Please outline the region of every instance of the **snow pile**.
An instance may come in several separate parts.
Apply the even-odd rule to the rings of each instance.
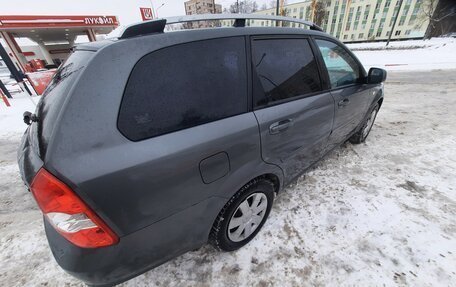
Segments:
[[[456,69],[456,38],[433,38],[429,40],[415,40],[390,42],[387,48],[385,42],[346,44],[361,61],[367,70],[372,67],[377,67],[392,71],[397,70],[423,70],[446,69]]]

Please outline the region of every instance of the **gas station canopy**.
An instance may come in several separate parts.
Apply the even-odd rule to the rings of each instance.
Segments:
[[[56,64],[51,55],[52,51],[48,46],[53,46],[53,49],[59,51],[55,46],[60,45],[60,51],[64,51],[73,46],[77,36],[82,35],[86,35],[90,41],[96,41],[96,34],[107,34],[117,27],[119,24],[116,16],[102,16],[98,15],[88,16],[45,16],[23,15],[0,15],[0,34],[8,46],[11,58],[22,71],[26,72],[26,66],[28,62],[26,57],[17,43],[15,38],[28,38],[39,45],[45,61],[49,64]]]
[[[109,33],[119,25],[118,20],[116,16],[103,16],[99,15],[79,16],[67,16],[5,15],[0,15],[0,35],[6,44],[4,51],[2,56],[8,58],[8,68],[15,77],[18,83],[23,83],[22,78],[26,78],[37,94],[42,94],[55,72],[57,67],[68,57],[71,48],[75,45],[75,41],[78,36],[86,36],[89,41],[96,41],[96,35],[100,34],[104,35]],[[27,38],[37,44],[32,46],[20,46],[15,38]],[[17,73],[18,69],[22,74]]]

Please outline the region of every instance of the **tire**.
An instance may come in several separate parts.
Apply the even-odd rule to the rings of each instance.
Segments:
[[[359,144],[364,142],[369,134],[374,124],[377,114],[378,114],[379,106],[380,105],[376,104],[373,109],[370,110],[368,115],[360,129],[360,130],[350,137],[349,140],[352,144]]]
[[[220,212],[215,221],[210,233],[209,242],[217,249],[223,251],[233,251],[238,249],[246,244],[254,238],[266,221],[272,207],[274,196],[274,184],[266,179],[260,178],[250,182],[240,189],[226,204]]]

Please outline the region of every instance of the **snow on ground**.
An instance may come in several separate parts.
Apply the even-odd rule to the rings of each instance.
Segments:
[[[26,111],[34,112],[36,104],[39,100],[39,97],[35,96],[31,98],[25,93],[19,94],[13,94],[13,99],[8,99],[11,106],[7,107],[5,103],[0,99],[0,140],[6,137],[10,134],[15,135],[19,131],[25,131],[26,126],[23,121],[23,112]]]
[[[346,144],[335,150],[277,197],[268,221],[255,239],[240,250],[230,253],[216,252],[210,245],[185,254],[123,284],[122,286],[251,286],[373,286],[455,286],[456,278],[456,138],[456,70],[443,71],[390,73],[385,88],[386,96],[375,125],[366,143],[359,145]],[[13,108],[7,108],[0,101],[0,286],[82,286],[80,282],[68,275],[56,264],[48,247],[43,228],[41,214],[20,179],[16,162],[16,150],[25,126],[22,122],[22,111],[34,111],[32,104],[25,96],[12,101]]]
[[[355,49],[353,51],[363,64],[367,70],[372,67],[376,67],[383,68],[390,71],[411,70],[449,69],[456,69],[456,38],[433,38],[429,40],[420,40],[398,41],[390,42],[388,49],[383,42],[350,44],[346,45],[351,49]]]

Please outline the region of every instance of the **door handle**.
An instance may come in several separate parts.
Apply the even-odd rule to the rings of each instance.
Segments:
[[[271,124],[269,128],[270,134],[276,134],[286,130],[287,129],[293,125],[293,120],[291,119],[287,119]]]
[[[347,106],[349,104],[350,100],[347,98],[344,99],[338,102],[338,106],[341,107]]]

